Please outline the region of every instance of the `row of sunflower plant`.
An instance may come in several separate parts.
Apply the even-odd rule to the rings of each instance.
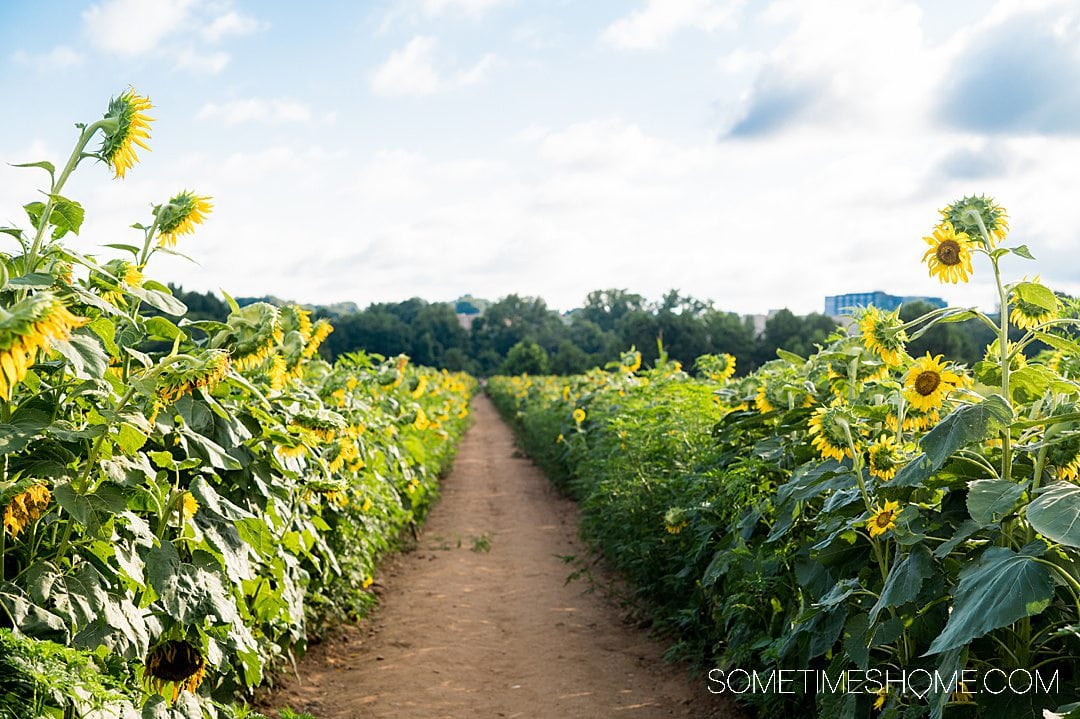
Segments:
[[[991,316],[973,308],[943,308],[906,323],[894,312],[859,307],[853,325],[834,334],[809,358],[785,352],[747,377],[734,377],[734,358],[716,355],[698,359],[693,378],[668,361],[642,372],[633,351],[608,369],[574,377],[503,377],[490,380],[489,391],[536,461],[583,504],[583,532],[624,573],[653,611],[657,625],[677,638],[672,652],[723,672],[789,670],[824,672],[830,681],[849,670],[872,672],[858,676],[912,678],[907,684],[868,681],[852,692],[806,679],[795,692],[747,690],[739,696],[763,716],[1002,717],[1080,716],[1080,453],[1080,347],[1076,340],[1080,304],[1031,279],[1006,282],[1002,264],[1032,259],[1027,246],[1005,246],[1008,216],[989,197],[966,197],[945,209],[923,256],[931,274],[944,282],[967,282],[977,271],[989,271],[1001,308]],[[972,319],[984,323],[997,334],[982,360],[969,368],[938,356],[909,357],[906,347],[936,324]]]
[[[406,357],[385,359],[356,352],[326,363],[318,350],[333,327],[299,306],[235,305],[225,322],[193,321],[167,287],[146,277],[147,266],[158,254],[175,254],[177,240],[194,232],[213,210],[210,199],[188,190],[153,208],[146,222],[134,225],[135,242],[108,244],[116,259],[95,258],[79,246],[84,207],[62,193],[71,174],[92,159],[106,164],[119,179],[132,169],[150,139],[150,102],[130,89],[111,101],[103,119],[80,127],[76,147],[60,172],[49,161],[21,165],[48,175],[43,200],[25,205],[30,228],[0,228],[13,247],[0,266],[0,717],[202,718],[252,715],[241,700],[293,658],[320,623],[357,615],[370,605],[375,561],[425,512],[468,421],[468,403],[475,384],[469,377],[410,365]]]

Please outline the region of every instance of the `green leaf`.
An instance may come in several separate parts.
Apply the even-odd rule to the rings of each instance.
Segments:
[[[79,203],[59,196],[53,195],[54,205],[49,221],[54,225],[53,238],[58,239],[70,232],[78,236],[85,214],[84,210]]]
[[[1006,547],[992,547],[986,550],[977,563],[962,570],[954,596],[952,610],[945,628],[930,646],[927,654],[935,654],[962,646],[996,629],[1010,625],[1022,618],[1039,614],[1051,603],[1054,593],[1054,583],[1048,569],[1035,561],[1047,548],[1045,542],[1037,541],[1026,546],[1018,553]]]
[[[1024,486],[1011,481],[996,479],[984,479],[968,482],[967,506],[969,514],[974,521],[984,527],[996,524],[1011,512],[1024,492]]]
[[[146,320],[145,327],[147,333],[151,339],[156,339],[172,341],[179,337],[183,340],[188,336],[173,323],[164,317],[156,316]]]
[[[1055,294],[1048,288],[1040,283],[1028,282],[1021,282],[1016,285],[1013,290],[1019,300],[1025,303],[1034,305],[1048,311],[1056,311],[1058,307],[1058,300]]]
[[[893,565],[885,582],[879,599],[870,612],[870,621],[875,623],[880,612],[887,608],[901,605],[914,600],[920,592],[924,581],[933,574],[933,562],[930,551],[922,544],[914,546],[910,553]]]
[[[188,311],[185,304],[168,293],[155,289],[147,289],[145,286],[140,288],[130,287],[126,290],[129,294],[142,300],[151,306],[161,311],[174,316],[183,316]]]
[[[52,162],[44,161],[39,161],[39,162],[11,164],[10,166],[18,168],[39,168],[48,172],[52,181],[54,181],[55,175],[55,167]]]
[[[1065,482],[1058,482],[1044,489],[1026,508],[1027,519],[1036,531],[1057,543],[1080,549],[1080,486]]]
[[[49,415],[39,410],[29,409],[24,409],[15,413],[8,423],[0,424],[0,455],[18,452],[24,448],[50,424],[51,420]]]
[[[1013,254],[1020,256],[1027,259],[1034,260],[1034,256],[1030,253],[1029,249],[1026,244],[1011,248],[1010,248]]]
[[[127,506],[127,496],[122,489],[110,484],[104,484],[91,494],[78,494],[68,482],[54,486],[53,495],[58,505],[71,515],[75,520],[85,527],[89,534],[98,534],[110,517],[125,510]]]
[[[1052,389],[1055,393],[1068,394],[1075,394],[1079,388],[1073,383],[1063,379],[1048,367],[1037,364],[1032,364],[1017,370],[1010,374],[1010,390],[1015,399],[1021,402],[1030,402],[1042,396],[1048,389]]]
[[[37,272],[11,278],[8,282],[8,285],[16,287],[31,289],[47,289],[53,286],[56,282],[56,277],[48,273]]]
[[[127,423],[122,423],[119,427],[116,434],[116,443],[125,454],[132,455],[140,449],[147,442],[147,436],[137,428]]]
[[[71,365],[73,371],[77,377],[84,379],[102,379],[109,365],[109,359],[96,336],[84,328],[80,328],[65,341],[57,341],[53,343],[55,348]]]
[[[800,366],[805,364],[806,360],[798,355],[789,351],[782,349],[777,349],[776,353],[778,357],[796,366]]]
[[[120,350],[115,340],[116,332],[116,326],[107,318],[103,317],[99,317],[87,325],[87,328],[93,332],[100,340],[110,355],[115,357],[120,355]]]
[[[1065,338],[1045,332],[1035,332],[1036,339],[1056,349],[1075,355],[1080,355],[1080,344]]]
[[[920,444],[932,463],[934,470],[939,469],[957,449],[990,438],[1006,429],[1013,418],[1013,410],[1007,401],[999,395],[992,395],[979,404],[963,406],[953,411],[923,437]]]

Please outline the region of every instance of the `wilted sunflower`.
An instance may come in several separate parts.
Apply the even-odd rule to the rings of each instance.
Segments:
[[[869,445],[868,450],[869,460],[868,464],[870,474],[883,481],[891,480],[896,474],[904,459],[896,443],[895,437],[890,435],[883,435]]]
[[[51,499],[51,492],[45,484],[33,484],[17,494],[8,502],[4,510],[3,521],[3,528],[13,537],[17,537],[29,523],[39,518],[45,511]]]
[[[137,95],[132,87],[119,96],[111,100],[105,115],[107,125],[103,128],[104,139],[97,155],[114,169],[115,178],[124,178],[127,170],[139,161],[134,145],[150,151],[145,141],[149,139],[149,124],[155,120],[144,113],[153,107],[148,98]]]
[[[901,362],[905,352],[905,344],[908,339],[906,333],[902,328],[902,322],[899,318],[899,310],[885,312],[875,307],[871,306],[866,308],[858,322],[864,346],[889,366],[898,366]]]
[[[0,307],[0,396],[10,400],[13,387],[24,379],[38,352],[48,350],[52,341],[65,341],[74,329],[86,324],[89,320],[71,314],[56,296],[43,292],[28,297],[7,308]]]
[[[857,419],[849,408],[839,403],[835,403],[831,406],[818,408],[809,421],[809,434],[813,437],[811,444],[816,448],[823,459],[832,458],[839,462],[846,458],[852,458],[852,451],[849,442],[849,434],[856,451],[860,451],[860,438],[862,433]]]
[[[881,535],[895,527],[895,521],[899,513],[899,504],[895,501],[886,501],[884,506],[878,505],[875,509],[870,518],[865,523],[871,537],[876,537]]]
[[[193,233],[196,225],[202,224],[206,217],[214,209],[209,196],[199,196],[185,190],[170,199],[168,203],[156,207],[154,211],[157,217],[159,233],[159,245],[167,247],[174,247],[178,236]]]
[[[979,223],[971,213],[977,214],[981,218],[989,236],[992,247],[1004,239],[1009,230],[1007,212],[992,199],[984,195],[966,197],[952,204],[940,211],[944,221],[949,223],[959,232],[965,233],[972,238],[982,237]]]
[[[228,353],[223,350],[207,350],[200,356],[189,356],[178,359],[164,369],[159,379],[158,388],[158,396],[163,403],[170,404],[175,402],[184,395],[192,392],[197,388],[204,388],[209,391],[229,373],[230,365]]]
[[[675,535],[679,534],[689,523],[687,518],[685,509],[677,507],[673,507],[666,511],[664,519],[666,533]]]
[[[164,696],[163,691],[171,684],[173,688],[171,700],[176,701],[181,691],[195,692],[203,681],[206,671],[206,661],[199,649],[186,640],[168,640],[150,649],[145,658],[144,678],[152,690]]]
[[[936,227],[931,235],[923,238],[930,247],[924,255],[923,261],[927,263],[930,276],[937,276],[940,281],[952,283],[966,282],[973,271],[971,261],[971,238],[965,233],[956,231],[950,223],[946,221]]]
[[[946,369],[946,365],[941,362],[942,354],[932,358],[928,351],[925,357],[918,358],[908,373],[905,381],[904,396],[911,406],[924,411],[934,410],[942,406],[946,397],[964,382],[962,377],[954,372]]]

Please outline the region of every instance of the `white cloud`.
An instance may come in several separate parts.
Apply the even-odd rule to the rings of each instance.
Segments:
[[[201,30],[201,35],[207,42],[216,43],[228,36],[240,36],[249,35],[264,30],[269,27],[268,23],[259,20],[253,17],[230,11],[215,18]]]
[[[209,51],[186,48],[176,53],[176,67],[198,73],[214,75],[218,74],[225,69],[231,60],[230,54],[220,51]]]
[[[32,54],[22,50],[18,50],[12,55],[12,59],[19,64],[41,70],[50,71],[60,71],[79,66],[83,64],[84,58],[80,53],[65,45],[58,45],[48,52],[43,54]]]
[[[736,12],[742,4],[742,0],[647,0],[647,7],[635,11],[609,25],[600,36],[602,40],[618,48],[639,50],[657,48],[666,44],[672,36],[681,30],[695,28],[711,32],[723,27],[733,27]]]
[[[105,51],[125,56],[134,56],[144,54],[155,49],[169,36],[189,22],[190,11],[195,4],[195,0],[104,0],[85,9],[82,15],[86,31],[95,46]]]
[[[219,104],[210,102],[204,105],[195,117],[200,120],[219,120],[226,125],[233,125],[251,122],[283,123],[294,122],[308,122],[313,117],[310,108],[303,104],[289,99],[271,99],[252,98],[235,100]]]
[[[388,59],[371,74],[371,88],[376,94],[387,95],[425,96],[444,91],[457,86],[472,85],[482,81],[495,62],[495,55],[487,54],[471,67],[446,76],[440,73],[441,61],[437,58],[438,42],[434,37],[420,35],[411,39],[404,48],[393,52]]]

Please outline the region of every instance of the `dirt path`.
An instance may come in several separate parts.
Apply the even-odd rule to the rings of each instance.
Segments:
[[[364,628],[346,630],[340,638],[317,646],[300,665],[300,672],[274,697],[274,705],[309,711],[320,719],[435,719],[622,717],[737,717],[700,683],[688,681],[684,670],[661,662],[663,645],[625,622],[620,609],[581,582],[564,583],[573,569],[557,556],[586,554],[577,536],[577,506],[554,492],[545,477],[527,459],[516,457],[512,434],[485,396],[474,400],[476,423],[465,436],[453,470],[443,484],[442,497],[429,516],[417,550],[394,559],[379,578],[383,588],[380,608]]]

